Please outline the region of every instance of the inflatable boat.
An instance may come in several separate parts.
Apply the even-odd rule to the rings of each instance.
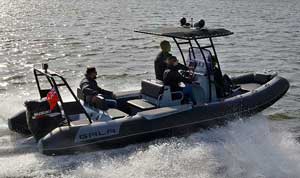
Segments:
[[[84,96],[79,88],[76,95],[63,76],[49,70],[46,65],[41,69],[34,68],[34,74],[40,96],[39,100],[25,102],[26,110],[9,119],[8,123],[10,130],[21,133],[33,135],[38,143],[38,148],[41,153],[49,155],[67,154],[96,149],[103,149],[119,147],[138,142],[144,142],[158,138],[174,136],[194,132],[201,128],[206,128],[225,123],[237,117],[253,115],[269,107],[281,98],[289,90],[289,82],[276,74],[265,74],[253,73],[230,78],[229,83],[225,86],[225,81],[221,81],[222,85],[216,79],[213,65],[217,67],[222,74],[212,38],[230,35],[234,34],[227,29],[205,29],[175,27],[140,30],[135,32],[172,38],[177,45],[184,64],[191,69],[188,75],[193,76],[192,90],[195,101],[185,100],[182,92],[171,92],[170,87],[165,85],[161,81],[150,79],[141,81],[141,90],[115,93],[115,98],[118,107],[102,110],[91,106],[84,102]],[[62,87],[71,93],[73,101],[66,101],[61,94]],[[49,99],[54,95],[58,97],[55,108],[49,109]],[[49,88],[41,88],[41,82],[49,82]],[[199,45],[201,40],[208,40],[209,45],[203,46]],[[216,60],[215,65],[212,60],[213,56]],[[186,44],[186,50],[182,46]]]

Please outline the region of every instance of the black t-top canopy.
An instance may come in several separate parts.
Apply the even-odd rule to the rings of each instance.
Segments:
[[[176,27],[159,27],[161,28],[145,29],[139,30],[135,30],[135,32],[153,35],[169,37],[174,38],[190,40],[191,39],[201,39],[208,38],[226,36],[231,35],[234,33],[230,31],[223,28],[213,29],[198,29],[194,28]]]

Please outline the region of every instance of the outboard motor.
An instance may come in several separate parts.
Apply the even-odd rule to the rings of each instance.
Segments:
[[[51,111],[49,103],[46,98],[44,98],[40,100],[35,100],[27,101],[25,102],[26,112],[26,116],[28,127],[31,132],[36,140],[37,141],[41,138],[43,137],[51,131],[61,125],[64,120],[62,116],[58,106],[57,106],[52,110]]]

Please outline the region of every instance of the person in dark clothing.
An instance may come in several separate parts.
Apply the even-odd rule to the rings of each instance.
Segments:
[[[161,51],[157,56],[154,62],[155,73],[156,79],[161,80],[162,82],[163,78],[163,74],[165,70],[167,67],[167,61],[166,61],[168,57],[173,56],[169,53],[171,49],[171,46],[169,42],[165,40],[160,43]]]
[[[169,52],[170,52],[171,48],[171,46],[169,42],[165,40],[160,43],[161,51],[157,56],[154,62],[155,73],[156,79],[163,81],[163,76],[164,72],[167,68],[167,59],[172,56]],[[179,63],[178,63],[176,67],[179,69],[177,70],[188,70],[188,67]]]
[[[96,81],[97,76],[97,72],[95,67],[88,67],[86,71],[85,77],[80,83],[80,87],[85,97],[85,102],[87,102],[89,104],[98,108],[107,109],[107,107],[116,107],[116,101],[112,99],[114,99],[115,98],[113,92],[106,90],[103,89],[99,87]]]
[[[230,78],[227,74],[222,75],[222,73],[217,64],[217,60],[215,56],[212,56],[212,66],[216,89],[217,96],[218,98],[222,98],[231,93],[231,89],[233,86],[233,84]]]
[[[192,92],[192,87],[190,84],[192,83],[193,79],[186,77],[179,73],[178,61],[176,57],[174,56],[172,56],[168,58],[167,63],[168,63],[167,68],[164,73],[163,77],[163,81],[164,85],[168,85],[170,86],[171,92],[182,91],[183,91],[184,94],[186,98],[189,98],[193,100],[194,102],[194,100]],[[179,86],[181,82],[185,83],[186,85],[185,87],[181,87]]]
[[[164,73],[163,76],[163,83],[170,86],[172,92],[178,91],[182,91],[182,87],[181,87],[178,85],[182,82],[186,83],[190,83],[192,82],[191,79],[185,77],[181,74],[179,73],[177,65],[178,65],[178,61],[176,57],[174,56],[172,56],[168,58],[168,63],[167,68]]]
[[[223,77],[221,71],[218,67],[217,62],[217,60],[215,56],[211,56],[212,64],[212,68],[215,84],[217,97],[220,98],[224,97],[224,86]]]

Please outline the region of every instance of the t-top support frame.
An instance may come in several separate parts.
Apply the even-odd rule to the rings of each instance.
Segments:
[[[58,96],[59,100],[61,103],[62,110],[64,110],[64,106],[65,104],[61,96],[60,92],[59,87],[63,86],[67,87],[68,90],[71,94],[75,101],[82,109],[82,110],[91,125],[92,121],[90,117],[86,111],[83,107],[73,91],[65,79],[66,78],[64,78],[58,74],[50,71],[44,71],[34,68],[34,74],[38,90],[41,98],[46,96],[45,95],[44,90],[41,89],[39,78],[41,76],[45,76],[50,84],[52,88],[54,88]],[[71,121],[69,116],[64,111],[64,116],[65,116],[69,126],[71,126]],[[55,78],[59,78],[62,82],[63,83],[57,83]]]
[[[209,46],[205,46],[201,47],[200,42],[199,44],[198,39],[194,38],[190,39],[185,39],[185,41],[181,42],[179,42],[175,37],[171,38],[173,39],[178,48],[183,60],[184,65],[187,66],[185,57],[182,49],[180,45],[184,44],[188,44],[192,52],[193,57],[195,57],[195,54],[193,44],[192,42],[196,42],[195,43],[197,47],[200,51],[205,63],[205,65],[207,69],[208,78],[209,82],[209,101],[211,102],[212,98],[212,94],[211,87],[212,89],[211,82],[212,84],[211,77],[211,71],[208,65],[208,62],[204,54],[203,49],[210,48],[212,47],[216,62],[221,73],[222,74],[218,58],[214,44],[212,38],[209,38],[210,45]],[[183,40],[182,38],[181,40]]]

